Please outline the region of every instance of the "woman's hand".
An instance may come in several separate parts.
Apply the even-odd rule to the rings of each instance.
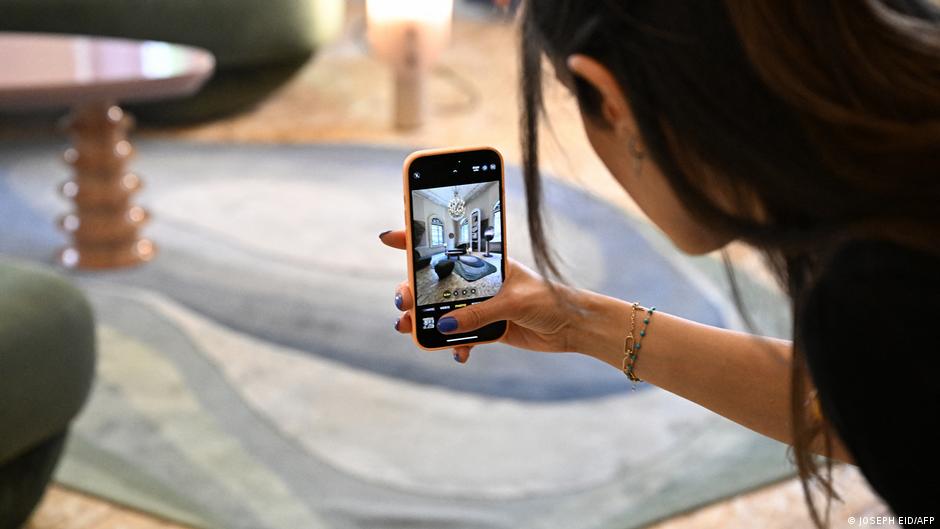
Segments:
[[[447,334],[471,331],[494,322],[504,320],[508,321],[508,329],[501,341],[510,345],[530,350],[546,352],[561,352],[571,350],[570,334],[573,328],[571,311],[560,305],[540,275],[517,261],[508,258],[505,280],[499,292],[488,300],[448,312],[438,320],[438,329]],[[403,312],[396,321],[395,329],[404,334],[411,333],[413,323],[410,311],[413,307],[414,297],[407,280],[398,285],[395,297],[395,305]],[[379,236],[384,244],[399,249],[406,249],[405,231],[386,231]],[[455,346],[454,359],[462,363],[467,361],[472,346]],[[562,294],[568,294],[568,299],[575,302],[580,298],[581,292],[565,285],[555,284]],[[441,327],[449,330],[444,332]]]

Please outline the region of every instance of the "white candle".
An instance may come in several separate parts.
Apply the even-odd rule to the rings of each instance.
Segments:
[[[368,40],[375,55],[391,65],[395,73],[395,123],[402,128],[410,128],[420,125],[423,120],[425,99],[424,88],[427,69],[437,60],[449,41],[454,0],[367,0]]]

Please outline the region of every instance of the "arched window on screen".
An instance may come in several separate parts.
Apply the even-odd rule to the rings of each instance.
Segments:
[[[443,221],[435,216],[430,218],[430,225],[429,246],[444,245],[444,228]]]
[[[493,207],[493,212],[491,225],[494,229],[494,236],[492,240],[494,242],[501,242],[502,238],[501,236],[502,232],[501,211],[501,204],[498,200]]]
[[[460,224],[460,229],[459,244],[468,243],[470,238],[469,225],[469,220],[465,217]]]

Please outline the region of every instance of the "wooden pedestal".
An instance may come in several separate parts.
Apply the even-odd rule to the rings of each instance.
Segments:
[[[133,126],[133,120],[116,105],[108,102],[78,105],[63,121],[63,128],[70,138],[72,146],[64,152],[64,161],[73,168],[73,178],[60,186],[60,193],[74,203],[74,210],[59,219],[59,226],[71,236],[71,244],[60,252],[59,259],[64,266],[72,268],[99,269],[132,266],[151,260],[155,256],[156,248],[152,241],[139,237],[139,230],[150,218],[145,208],[132,204],[131,197],[143,186],[140,177],[126,169],[135,152],[127,137],[127,133]]]

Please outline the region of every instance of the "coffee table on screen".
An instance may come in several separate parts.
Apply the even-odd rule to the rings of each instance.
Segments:
[[[129,266],[148,261],[156,255],[155,244],[138,233],[150,216],[145,209],[133,203],[132,197],[142,186],[141,177],[127,169],[135,151],[127,136],[134,119],[122,111],[118,103],[148,101],[185,96],[196,92],[213,73],[215,62],[211,53],[201,49],[161,42],[64,35],[0,32],[0,109],[18,111],[40,108],[71,109],[60,125],[72,143],[64,154],[64,160],[72,169],[73,177],[60,186],[60,193],[73,202],[74,210],[59,218],[59,226],[70,235],[71,243],[58,254],[59,262],[68,267],[95,269]]]

